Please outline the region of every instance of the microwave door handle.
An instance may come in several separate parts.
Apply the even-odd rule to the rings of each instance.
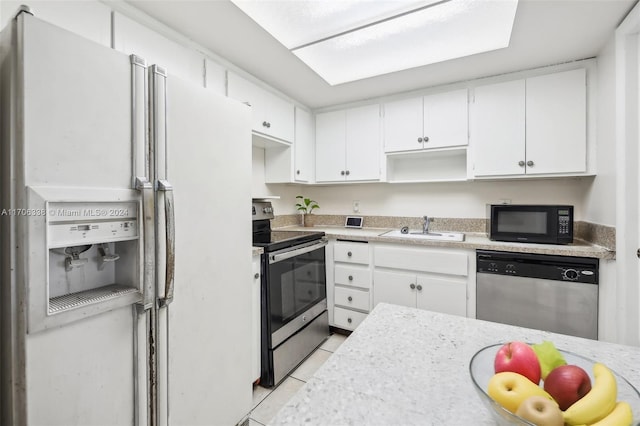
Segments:
[[[306,246],[296,249],[288,251],[278,254],[273,254],[269,255],[269,264],[275,263],[313,251],[322,248],[328,244],[328,241],[325,237],[318,242],[311,245]]]
[[[174,293],[175,252],[175,219],[174,206],[173,187],[167,180],[158,180],[158,190],[164,192],[165,208],[166,240],[166,247],[165,251],[166,261],[165,290],[165,297],[160,302],[161,307],[166,306],[172,302]]]

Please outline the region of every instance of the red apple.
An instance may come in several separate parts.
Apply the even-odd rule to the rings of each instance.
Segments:
[[[578,400],[588,393],[591,389],[591,381],[587,372],[579,366],[573,365],[564,365],[557,367],[551,371],[544,381],[544,388],[555,400],[558,404],[561,410],[565,410]]]
[[[495,373],[504,372],[514,372],[522,375],[526,377],[534,383],[538,384],[541,377],[541,367],[537,356],[534,350],[526,343],[516,341],[507,343],[500,348],[497,353],[494,362]]]

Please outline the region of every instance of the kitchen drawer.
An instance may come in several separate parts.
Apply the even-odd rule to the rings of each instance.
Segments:
[[[370,307],[369,298],[369,292],[350,288],[339,287],[335,287],[334,300],[335,305],[339,305],[354,309],[363,310],[368,312]]]
[[[468,276],[468,255],[464,252],[414,248],[405,248],[382,246],[376,246],[374,254],[376,268],[380,267],[412,271],[437,273],[451,275]]]
[[[334,310],[334,322],[335,326],[344,329],[349,330],[353,330],[366,318],[367,314],[354,311],[346,309],[335,307]]]
[[[369,252],[369,245],[366,243],[357,243],[341,242],[337,241],[334,246],[334,261],[361,264],[369,264],[370,259]]]
[[[336,264],[334,268],[334,280],[335,284],[353,286],[369,289],[371,286],[372,277],[370,269],[367,267]]]

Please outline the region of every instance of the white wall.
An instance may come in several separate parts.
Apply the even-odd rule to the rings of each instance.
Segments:
[[[598,69],[597,88],[597,126],[596,130],[597,140],[596,154],[597,168],[597,175],[586,197],[584,220],[605,225],[615,226],[616,222],[616,151],[615,147],[616,123],[616,96],[615,39],[613,35],[597,58]]]
[[[537,180],[455,182],[449,183],[397,184],[369,183],[365,184],[322,186],[278,185],[265,185],[256,174],[260,173],[259,150],[254,152],[254,176],[254,190],[258,188],[272,195],[280,195],[281,199],[274,202],[275,214],[292,214],[296,212],[294,207],[296,195],[306,195],[317,201],[321,207],[316,214],[352,214],[352,201],[359,200],[361,215],[386,216],[418,216],[427,215],[437,217],[468,218],[486,218],[486,204],[497,203],[502,199],[509,199],[513,203],[544,203],[555,204],[566,203],[574,205],[576,220],[584,220],[584,202],[586,195],[591,189],[593,178],[572,178]]]

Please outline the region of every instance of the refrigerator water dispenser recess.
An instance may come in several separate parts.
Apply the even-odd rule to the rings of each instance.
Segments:
[[[47,291],[48,297],[47,316],[65,317],[54,322],[66,323],[96,313],[139,301],[141,293],[141,241],[139,221],[139,201],[118,201],[114,202],[47,202],[47,232],[48,262]]]

